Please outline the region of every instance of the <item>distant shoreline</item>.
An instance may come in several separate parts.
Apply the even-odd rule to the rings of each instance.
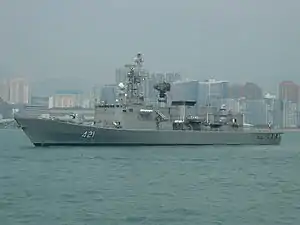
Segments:
[[[282,131],[287,132],[300,132],[300,129],[299,128],[295,129],[288,128],[286,129],[282,129]]]

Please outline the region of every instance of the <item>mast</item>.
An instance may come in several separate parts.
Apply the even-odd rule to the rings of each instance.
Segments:
[[[125,67],[129,69],[128,73],[127,74],[126,81],[124,86],[126,99],[126,103],[133,104],[140,104],[144,102],[144,95],[142,89],[142,83],[145,79],[146,76],[143,70],[143,64],[144,60],[141,53],[138,53],[134,59],[132,64],[126,64]]]

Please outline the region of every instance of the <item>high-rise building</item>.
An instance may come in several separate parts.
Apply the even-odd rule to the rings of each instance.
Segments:
[[[197,103],[199,85],[199,81],[195,80],[190,80],[192,81],[179,81],[172,83],[170,93],[168,94],[169,102],[174,101],[196,101]],[[187,115],[189,114],[193,115],[197,114],[197,109],[196,107],[192,107],[191,109],[187,108],[186,110]]]
[[[203,82],[199,82],[198,99],[198,104],[203,106],[204,105],[209,105],[219,107],[221,103],[222,99],[224,99],[228,98],[229,92],[229,82],[227,81],[219,81],[214,79],[210,79]]]
[[[91,103],[92,102],[94,103],[100,101],[102,89],[102,85],[94,85],[90,94]]]
[[[297,109],[298,105],[295,103],[291,101],[283,101],[283,128],[293,128],[297,127],[298,123],[297,121],[298,117]]]
[[[260,88],[257,84],[250,82],[248,82],[243,86],[242,91],[242,96],[249,100],[259,100],[263,99],[263,91],[261,87]]]
[[[284,123],[283,125],[284,117],[283,119],[284,113],[284,106],[283,101],[279,100],[280,99],[275,99],[274,103],[273,120],[273,126],[279,128],[283,128]]]
[[[102,87],[101,92],[100,100],[101,102],[105,102],[107,104],[115,104],[117,99],[117,86],[113,84],[109,85],[106,85]]]
[[[297,104],[299,103],[299,86],[293,82],[291,81],[284,81],[279,84],[279,99],[281,100],[290,101]]]
[[[274,125],[272,126],[277,126],[279,123],[279,121],[276,122],[278,124],[275,124],[275,118],[276,102],[276,96],[268,93],[264,96],[264,98],[266,106],[267,113],[266,118],[266,122],[269,122]]]
[[[23,78],[14,78],[16,79],[12,79],[9,83],[9,102],[15,104],[28,104],[30,99],[29,94],[29,85],[27,81]]]
[[[169,95],[172,101],[197,101],[198,99],[198,93],[199,85],[199,81],[195,80],[190,80],[192,81],[178,81],[173,83],[171,87],[171,90]]]
[[[269,121],[268,120],[268,106],[265,101],[264,99],[256,100],[252,100],[248,99],[250,100],[246,100],[246,108],[244,112],[245,118],[245,122],[250,124],[257,125],[267,125]]]
[[[207,106],[210,105],[210,106],[219,107],[224,103],[224,99],[228,99],[228,93],[229,83],[226,81],[219,81],[212,79],[206,81],[200,82],[196,80],[192,81],[182,81],[174,82],[171,87],[171,91],[170,95],[173,100],[177,100],[186,101],[191,100],[196,101],[196,111],[202,113],[201,110]]]
[[[243,87],[245,87],[241,84],[230,84],[229,87],[228,98],[233,99],[238,99],[242,97],[243,97]]]
[[[181,79],[181,75],[178,73],[173,72],[169,72],[165,74],[165,81],[169,83],[174,83],[172,82],[180,81]]]
[[[82,105],[82,93],[81,91],[73,90],[60,90],[62,91],[57,91],[54,95],[49,98],[49,108],[68,108],[81,107]]]
[[[296,127],[299,123],[298,118],[299,120],[299,115],[298,117],[300,106],[299,108],[300,99],[299,97],[300,93],[300,89],[298,85],[292,81],[284,81],[279,84],[279,99],[281,103],[282,107],[281,106],[282,114],[282,126],[283,128],[292,127]]]
[[[0,97],[3,101],[8,102],[9,100],[9,81],[7,80],[4,80],[0,81]]]
[[[127,68],[123,67],[124,68],[120,68],[116,69],[115,74],[115,82],[116,84],[123,83],[126,81],[128,70]]]

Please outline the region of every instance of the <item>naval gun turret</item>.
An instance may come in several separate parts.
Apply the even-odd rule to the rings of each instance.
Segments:
[[[156,89],[159,93],[158,103],[159,102],[161,102],[166,103],[167,101],[166,92],[169,92],[171,90],[171,86],[170,83],[164,82],[160,82],[162,83],[159,83],[155,85],[154,84],[154,89]]]

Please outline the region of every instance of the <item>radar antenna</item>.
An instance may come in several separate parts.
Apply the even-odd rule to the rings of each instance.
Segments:
[[[159,102],[167,103],[167,98],[166,93],[170,91],[171,90],[171,86],[170,83],[164,82],[160,83],[159,83],[155,85],[154,84],[154,89],[155,89],[159,92],[159,96],[158,101]]]

